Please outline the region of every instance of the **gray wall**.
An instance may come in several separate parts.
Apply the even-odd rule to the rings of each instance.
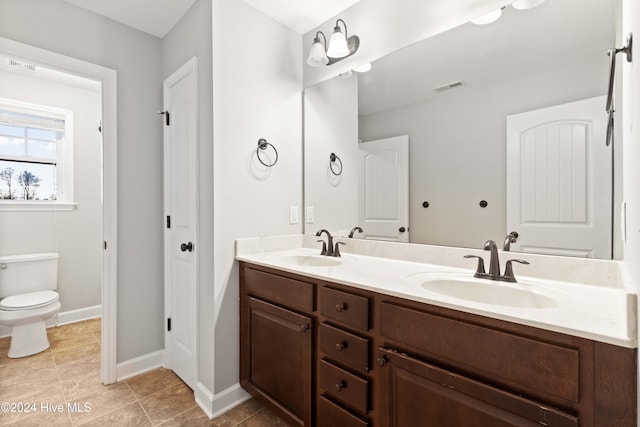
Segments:
[[[213,157],[213,122],[212,31],[212,2],[208,0],[197,0],[185,15],[162,40],[162,74],[165,79],[191,58],[195,56],[198,60],[198,118],[199,200],[199,234],[198,238],[199,276],[200,295],[198,299],[200,314],[199,358],[200,362],[198,380],[204,384],[209,390],[213,390],[213,369],[211,362],[213,351],[213,328],[211,319],[209,319],[211,308],[214,304],[213,295],[213,282],[214,266],[212,262],[213,256],[213,173],[212,165]]]
[[[162,125],[156,113],[162,105],[161,43],[158,39],[87,11],[60,0],[0,0],[0,36],[117,70],[118,205],[118,292],[117,362],[123,361],[163,349],[163,307],[162,168]]]

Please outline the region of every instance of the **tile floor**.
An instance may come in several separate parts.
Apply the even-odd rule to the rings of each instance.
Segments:
[[[172,372],[162,368],[107,386],[102,385],[99,381],[100,353],[100,318],[47,329],[51,346],[48,350],[33,356],[17,359],[8,359],[7,354],[11,338],[0,338],[0,426],[147,426],[160,425],[164,426],[273,427],[285,427],[285,423],[253,399],[240,405],[217,418],[210,420],[195,403],[192,390]],[[9,404],[8,411],[5,402]]]

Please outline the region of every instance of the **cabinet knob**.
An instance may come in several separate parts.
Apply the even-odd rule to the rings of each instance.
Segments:
[[[336,343],[335,347],[337,351],[341,351],[347,347],[347,342],[345,341],[343,341],[339,343]]]
[[[307,332],[305,331],[309,330],[309,325],[307,324],[301,324],[299,328],[299,331],[302,332]]]
[[[384,355],[376,359],[378,366],[383,367],[388,361],[388,356]]]
[[[335,390],[336,392],[340,392],[342,389],[347,387],[347,385],[345,381],[343,380],[339,382],[341,383],[335,384]]]
[[[340,304],[336,304],[335,308],[337,312],[341,312],[347,309],[347,305],[344,303],[338,303]]]

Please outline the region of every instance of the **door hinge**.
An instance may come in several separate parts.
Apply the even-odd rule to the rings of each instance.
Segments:
[[[171,318],[167,318],[167,331],[170,332],[171,330]]]
[[[169,126],[170,124],[170,115],[169,111],[158,111],[159,116],[160,115],[164,115],[165,117],[165,122],[166,126]]]
[[[171,228],[171,218],[168,214],[166,217],[166,228],[169,229]]]
[[[99,122],[98,131],[100,133],[102,133],[102,121]]]
[[[104,250],[107,250],[107,242],[105,241],[103,242]]]

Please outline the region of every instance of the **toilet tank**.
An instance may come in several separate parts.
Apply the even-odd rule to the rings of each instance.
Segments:
[[[57,278],[59,253],[35,253],[33,254],[28,254],[5,256],[0,256],[0,298],[14,295],[46,290],[56,290],[57,286]]]

